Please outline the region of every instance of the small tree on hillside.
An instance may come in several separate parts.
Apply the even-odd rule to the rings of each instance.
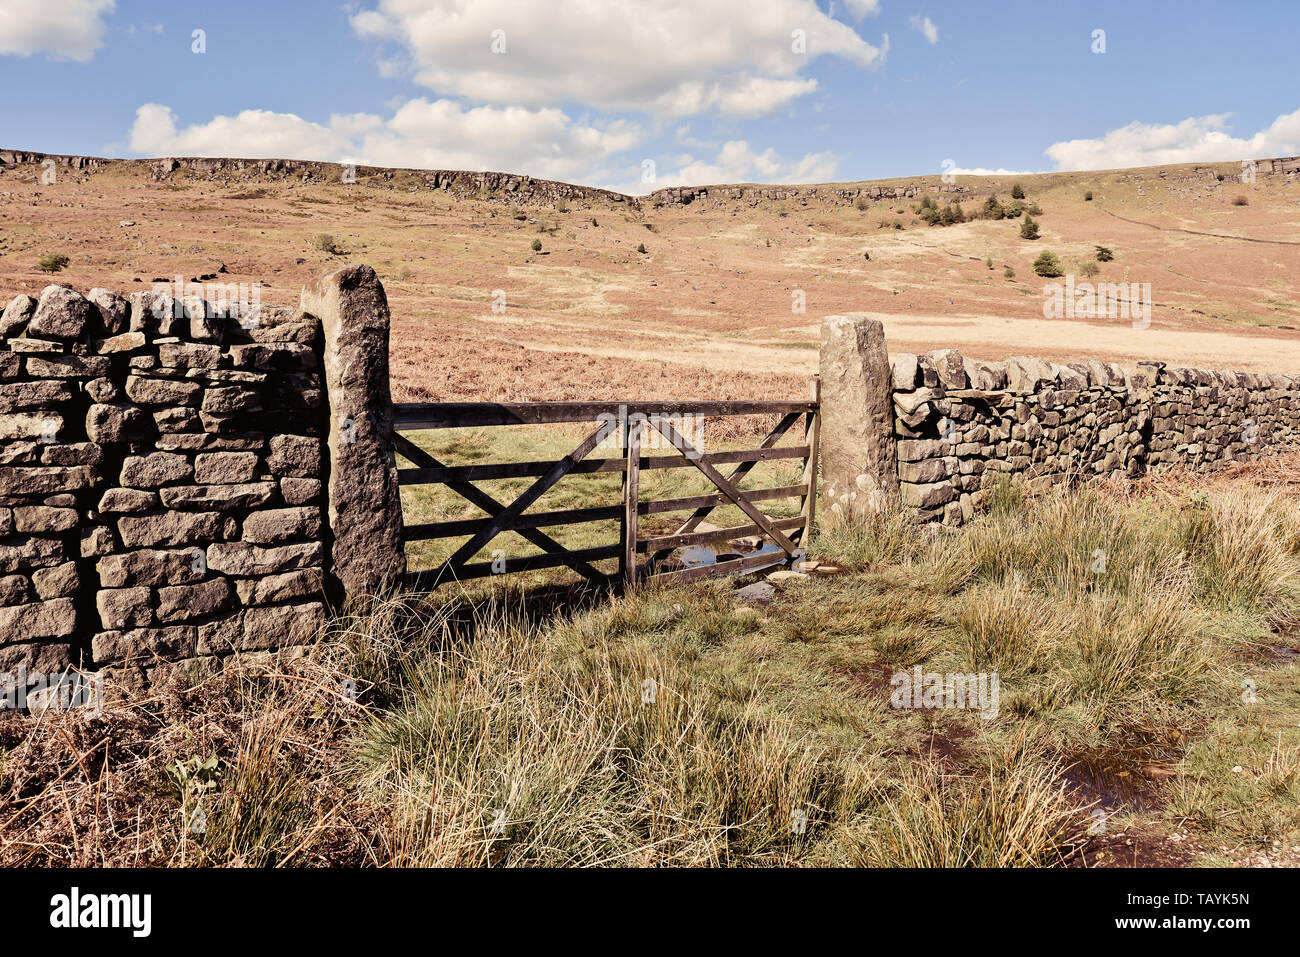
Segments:
[[[1113,261],[1114,255],[1112,250],[1103,246],[1096,246],[1096,260],[1099,262],[1108,262]]]
[[[1028,240],[1035,240],[1039,238],[1039,227],[1037,222],[1028,215],[1026,215],[1020,229],[1020,238]]]
[[[67,256],[56,253],[45,253],[38,261],[37,265],[40,270],[47,273],[55,273],[60,271],[68,265],[70,260]]]
[[[1050,278],[1063,276],[1063,270],[1060,258],[1050,251],[1044,250],[1036,259],[1033,264],[1033,269],[1037,275]]]
[[[1021,184],[1017,183],[1013,185],[1011,194],[1013,199],[1024,199],[1026,195]]]

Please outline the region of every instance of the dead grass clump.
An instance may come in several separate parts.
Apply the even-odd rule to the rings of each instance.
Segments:
[[[365,708],[352,700],[345,655],[335,646],[321,646],[306,658],[292,659],[287,653],[232,663],[223,671],[203,676],[193,667],[180,668],[149,691],[122,688],[109,676],[101,715],[83,709],[0,716],[5,753],[0,775],[0,860],[4,865],[125,866],[362,864],[373,859],[368,835],[378,831],[386,810],[357,805],[337,777],[338,753],[330,746],[360,720]]]
[[[853,865],[872,867],[1040,867],[1060,864],[1085,836],[1087,817],[1066,794],[1057,767],[1020,757],[1005,766],[993,762],[977,775],[953,774],[935,760],[903,765],[896,781],[886,790],[877,819],[845,829],[844,845]]]

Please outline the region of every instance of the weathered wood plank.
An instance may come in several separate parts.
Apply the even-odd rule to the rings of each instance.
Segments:
[[[519,515],[505,526],[507,531],[620,519],[624,511],[624,505],[582,507]],[[408,542],[474,535],[490,522],[490,516],[407,525],[404,533]],[[641,499],[638,503],[638,516],[693,509],[706,505],[716,506],[728,504],[730,500],[720,493],[670,499],[654,500]],[[802,484],[754,490],[746,490],[745,494],[753,501],[803,496],[808,487]]]
[[[643,429],[642,422],[628,422],[624,431],[624,442],[626,449],[626,468],[623,478],[623,499],[624,513],[622,519],[621,538],[623,549],[621,560],[621,571],[625,592],[634,592],[637,582],[637,559],[639,484],[639,464],[641,456],[641,437]]]
[[[443,565],[435,569],[407,573],[405,581],[406,587],[418,590],[430,590],[446,582],[471,580],[497,574],[502,574],[567,565],[576,569],[575,563],[583,563],[618,558],[623,552],[621,543],[570,551],[562,554],[542,554],[504,559],[499,571],[495,569],[492,561],[462,564],[454,567]],[[607,585],[610,581],[610,575],[599,573],[598,584]]]
[[[810,411],[809,403],[792,401],[652,401],[630,402],[601,401],[501,403],[403,403],[394,405],[394,428],[404,430],[418,430],[528,424],[543,424],[605,421],[602,416],[614,423],[631,414],[713,416],[801,413]]]
[[[713,508],[727,504],[731,501],[719,492],[702,495],[660,500],[642,501],[640,510],[641,514],[655,514],[706,507]],[[781,498],[801,496],[806,492],[807,486],[800,484],[752,490],[746,490],[745,494],[753,501],[777,499]]]
[[[805,414],[805,443],[810,450],[804,463],[803,482],[808,490],[801,500],[801,513],[804,518],[804,526],[796,540],[802,546],[807,546],[815,521],[821,423],[820,401],[821,389],[820,376],[812,376],[809,381],[809,398],[815,405],[815,410]]]
[[[647,539],[637,544],[637,551],[670,551],[678,548],[718,541],[729,541],[736,538],[762,533],[763,529],[757,523],[733,527],[677,534]],[[772,527],[783,530],[802,529],[805,518],[801,515],[783,519],[771,520]]]
[[[404,486],[427,484],[446,484],[530,477],[545,474],[555,460],[529,462],[456,466],[421,467],[398,470],[400,484]],[[739,462],[751,463],[794,458],[804,459],[808,453],[808,446],[801,445],[762,449],[703,453],[700,460],[711,465]],[[627,461],[621,457],[587,460],[577,463],[567,474],[587,474],[625,471]],[[643,456],[640,462],[640,471],[688,467],[692,464],[679,455],[664,456]]]
[[[728,575],[786,563],[785,554],[778,552],[748,555],[741,558],[720,563],[700,565],[678,570],[657,573],[653,579],[658,583],[673,584]]]

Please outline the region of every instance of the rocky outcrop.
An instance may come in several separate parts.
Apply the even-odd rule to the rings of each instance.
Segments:
[[[302,160],[193,157],[173,157],[145,160],[117,160],[0,149],[0,170],[52,160],[57,166],[89,172],[114,164],[146,166],[154,180],[166,181],[184,173],[233,185],[290,179],[310,183],[338,182],[346,174],[360,182],[441,190],[459,199],[475,198],[513,203],[554,204],[574,201],[624,204],[635,210],[668,206],[683,206],[705,201],[758,205],[767,201],[849,205],[863,199],[874,203],[912,200],[929,194],[943,202],[962,202],[982,198],[983,189],[968,182],[943,183],[937,175],[912,180],[834,185],[783,185],[743,184],[661,188],[639,197],[608,190],[534,178],[523,174],[486,171],[401,169],[366,166],[346,167],[339,164]],[[1161,179],[1179,179],[1202,185],[1218,185],[1223,174],[1213,166],[1179,168],[1171,178],[1169,169],[1137,170],[1116,176],[1116,183],[1139,182],[1153,175]],[[1258,176],[1300,175],[1300,157],[1255,160]]]

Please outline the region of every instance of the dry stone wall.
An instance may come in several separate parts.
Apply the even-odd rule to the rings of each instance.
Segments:
[[[125,297],[98,288],[86,294],[52,284],[36,298],[20,295],[7,304],[0,319],[0,669],[54,673],[70,665],[87,669],[116,668],[141,679],[166,662],[306,644],[316,636],[326,618],[325,445],[330,423],[322,381],[321,321],[302,312],[264,307],[244,315],[221,315],[202,301],[181,302],[158,290]]]
[[[1300,375],[1225,372],[1169,367],[1159,362],[1143,362],[1134,370],[1096,361],[1055,365],[1034,357],[1015,357],[1002,362],[971,361],[950,349],[919,356],[900,354],[891,357],[891,382],[900,499],[918,518],[958,526],[973,517],[988,489],[1004,476],[1022,476],[1039,486],[1114,476],[1136,477],[1151,469],[1176,466],[1208,471],[1300,442]]]

